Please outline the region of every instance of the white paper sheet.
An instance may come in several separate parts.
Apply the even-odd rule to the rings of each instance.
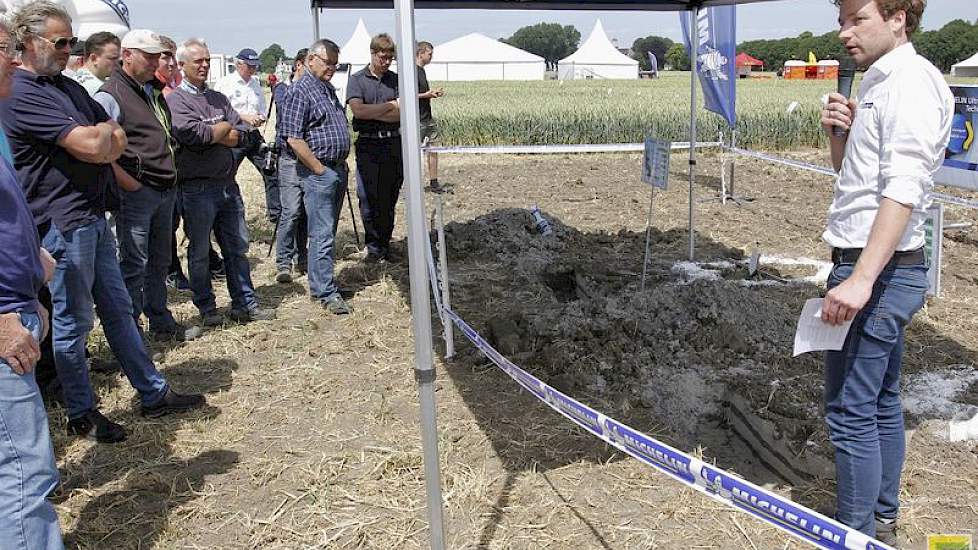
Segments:
[[[811,351],[834,350],[841,350],[851,325],[852,321],[837,325],[831,325],[821,320],[821,307],[824,299],[814,298],[806,301],[798,321],[794,342],[793,357]]]

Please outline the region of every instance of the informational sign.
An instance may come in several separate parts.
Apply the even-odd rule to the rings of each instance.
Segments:
[[[944,205],[936,202],[928,211],[928,217],[925,223],[925,253],[929,263],[928,277],[929,285],[928,294],[934,296],[940,296],[941,286],[941,270],[944,217]]]
[[[650,138],[646,138],[645,143],[643,166],[642,181],[656,188],[666,190],[668,182],[670,157],[672,148],[672,142]]]
[[[935,176],[935,183],[978,191],[978,134],[978,86],[951,86],[955,99],[955,112],[953,116],[951,136],[943,164]]]

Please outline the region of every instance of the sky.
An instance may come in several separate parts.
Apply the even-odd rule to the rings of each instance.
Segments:
[[[213,53],[235,54],[246,46],[260,51],[272,43],[279,43],[289,55],[312,42],[312,18],[308,0],[125,0],[130,9],[132,28],[148,28],[173,37],[177,42],[190,37],[201,37],[207,40]],[[621,47],[629,47],[636,38],[652,35],[665,36],[678,42],[682,40],[678,14],[674,12],[603,12],[591,11],[485,10],[417,10],[416,15],[416,38],[438,44],[472,32],[479,32],[494,38],[508,37],[520,27],[543,22],[554,22],[577,27],[584,40],[599,17],[609,38],[616,39]],[[738,41],[754,39],[793,37],[804,31],[820,34],[837,29],[837,10],[829,0],[782,0],[774,2],[738,6]],[[394,37],[395,19],[393,10],[325,10],[321,17],[321,35],[343,45],[351,35],[358,19],[362,17],[370,34],[388,32]],[[937,29],[953,19],[975,20],[978,16],[978,0],[930,0],[923,21],[924,29]]]

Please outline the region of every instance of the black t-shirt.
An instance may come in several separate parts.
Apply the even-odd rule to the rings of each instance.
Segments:
[[[429,122],[432,120],[431,99],[419,99],[420,122]],[[427,78],[425,69],[421,66],[417,66],[417,76],[419,93],[424,93],[430,91],[430,86]]]
[[[398,98],[398,75],[392,71],[387,71],[379,78],[372,74],[367,67],[351,75],[347,83],[346,100],[348,105],[351,99],[359,99],[365,104],[382,104]],[[353,117],[353,129],[358,132],[376,133],[377,132],[398,130],[400,126],[399,122],[386,122],[374,120],[366,120]]]

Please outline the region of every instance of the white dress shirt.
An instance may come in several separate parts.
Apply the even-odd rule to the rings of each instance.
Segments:
[[[859,89],[855,119],[850,132],[823,239],[831,246],[841,248],[865,248],[882,199],[887,198],[912,208],[911,218],[895,250],[908,251],[923,247],[926,210],[930,207],[934,174],[941,165],[949,139],[954,107],[954,98],[942,74],[928,61],[917,54],[911,43],[898,47],[877,60],[864,75]]]
[[[223,94],[229,99],[233,109],[240,115],[259,115],[265,118],[267,105],[261,85],[257,77],[251,77],[246,83],[239,73],[235,72],[221,78],[212,88]]]

